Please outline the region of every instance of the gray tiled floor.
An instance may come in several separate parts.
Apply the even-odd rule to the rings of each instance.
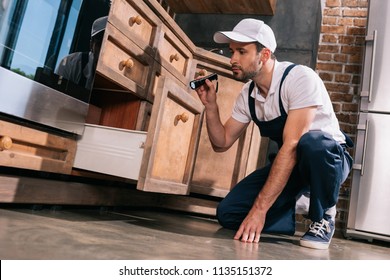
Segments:
[[[341,238],[334,238],[329,250],[314,250],[298,246],[299,235],[293,236],[262,235],[261,242],[257,244],[243,243],[232,239],[234,232],[221,228],[216,221],[205,217],[193,216],[184,213],[170,212],[158,210],[132,209],[73,208],[65,207],[56,208],[50,207],[34,210],[30,207],[9,207],[9,205],[0,205],[0,259],[110,259],[114,260],[123,259],[164,259],[168,260],[177,259],[251,259],[286,260],[293,259],[300,260],[304,259],[369,260],[390,259],[390,245],[386,243],[369,243],[364,241],[348,240]]]

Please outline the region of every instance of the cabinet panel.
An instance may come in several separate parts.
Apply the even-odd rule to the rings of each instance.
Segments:
[[[99,108],[99,113],[97,121],[92,123],[97,124],[104,126],[113,127],[124,129],[133,130],[137,129],[137,125],[139,121],[139,117],[143,117],[139,113],[142,101],[138,98],[132,94],[129,94],[125,92],[119,92],[103,90],[93,90],[92,102]]]
[[[189,190],[189,185],[192,175],[203,113],[203,105],[175,82],[167,77],[161,77],[159,83],[151,118],[145,148],[145,152],[144,156],[137,188],[141,190],[166,193],[184,194],[188,194]]]
[[[141,48],[151,55],[153,55],[157,43],[158,31],[162,23],[159,19],[149,8],[143,1],[131,0],[116,0],[113,1],[108,20],[111,23]]]
[[[188,84],[184,84],[182,81],[177,78],[167,70],[158,63],[155,63],[152,72],[152,77],[150,85],[150,89],[149,89],[152,100],[158,93],[158,86],[161,78],[167,77],[172,80],[176,82],[178,86],[182,87],[185,90],[189,89],[188,88]]]
[[[152,68],[154,61],[152,57],[147,54],[141,49],[110,24],[107,25],[97,68],[97,72],[103,76],[115,82],[140,97],[146,97]]]
[[[75,155],[76,147],[76,140],[58,136],[45,132],[37,130],[16,124],[0,120],[0,139],[3,144],[0,148],[0,165],[42,171],[70,174]]]

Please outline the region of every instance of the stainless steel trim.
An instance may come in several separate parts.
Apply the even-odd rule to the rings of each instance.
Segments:
[[[368,96],[368,102],[371,102],[372,89],[373,85],[373,81],[375,66],[376,49],[377,37],[377,30],[373,30],[373,33],[372,40],[370,36],[370,38],[373,42],[372,53],[371,65],[370,78]]]
[[[85,121],[88,111],[89,104],[69,96],[51,88],[17,74],[4,68],[0,67],[0,112],[42,124],[72,133],[81,135],[83,134]]]
[[[360,174],[361,174],[362,177],[364,174],[365,161],[366,157],[367,143],[368,133],[369,121],[368,119],[366,120],[365,131],[364,138],[363,151]]]
[[[362,166],[361,164],[353,164],[352,168],[355,170],[361,170]]]
[[[365,135],[362,140],[363,142],[363,146],[362,144],[361,148],[362,146],[361,151],[365,150],[365,145],[366,141],[365,140],[367,137],[366,131],[367,123],[367,119],[365,124],[360,124],[357,126],[357,130],[360,131],[364,131],[364,135]],[[354,170],[358,170],[361,171],[363,166],[362,163],[357,163],[355,162],[352,167]],[[364,156],[362,155],[362,157],[366,157]],[[357,156],[356,154],[355,156]]]
[[[374,240],[390,241],[390,236],[382,235],[374,233],[362,231],[351,229],[346,229],[345,234],[346,237],[349,237],[354,238],[367,240],[371,242]]]

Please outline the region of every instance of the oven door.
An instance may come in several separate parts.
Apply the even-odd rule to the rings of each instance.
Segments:
[[[94,65],[91,44],[91,30],[93,22],[98,18],[108,14],[111,0],[96,1],[92,0],[9,0],[1,2],[0,13],[0,117],[11,117],[17,120],[28,121],[73,134],[82,134],[88,110],[95,70]],[[80,54],[80,60],[78,69],[82,78],[76,80],[63,74],[58,71],[64,58],[74,54]],[[84,77],[88,71],[87,83]]]
[[[4,68],[0,67],[0,112],[4,115],[15,117],[41,124],[50,127],[75,134],[82,134],[84,130],[84,125],[88,110],[89,104],[69,96],[51,88],[26,78]]]

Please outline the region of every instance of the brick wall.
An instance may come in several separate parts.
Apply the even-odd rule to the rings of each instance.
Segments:
[[[356,139],[356,131],[358,119],[359,93],[360,86],[366,28],[368,9],[368,0],[324,0],[323,14],[316,70],[325,83],[331,98],[333,105],[335,111],[341,127],[352,139]],[[336,222],[338,231],[345,230],[348,211],[348,202],[351,183],[350,176],[341,188],[338,206],[338,213]],[[353,156],[353,149],[351,153]]]

